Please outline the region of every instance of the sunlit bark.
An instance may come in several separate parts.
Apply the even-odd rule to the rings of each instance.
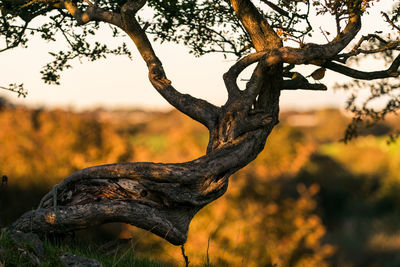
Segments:
[[[228,101],[221,107],[215,106],[206,101],[181,93],[174,88],[152,46],[145,32],[136,19],[136,12],[145,5],[146,0],[135,1],[129,0],[122,6],[120,14],[102,9],[90,2],[86,10],[79,9],[75,1],[48,1],[49,5],[65,10],[81,24],[85,24],[91,21],[100,21],[112,24],[123,30],[132,40],[148,67],[148,76],[152,85],[171,105],[208,128],[210,137],[205,156],[188,162],[171,164],[149,163],[118,163],[88,168],[77,172],[68,177],[43,198],[37,210],[28,212],[9,227],[25,231],[32,231],[43,234],[52,233],[62,233],[109,222],[125,222],[150,231],[176,245],[185,243],[190,222],[195,214],[203,207],[223,195],[227,189],[230,176],[256,158],[259,153],[264,149],[265,143],[274,126],[279,122],[279,100],[281,89],[293,89],[326,90],[326,85],[309,83],[305,77],[299,74],[290,80],[284,80],[283,63],[298,64],[312,64],[325,67],[348,76],[367,79],[397,76],[400,59],[396,59],[388,70],[371,73],[357,71],[333,62],[335,58],[355,38],[361,27],[360,11],[362,1],[354,1],[359,5],[349,9],[347,26],[330,42],[320,45],[310,43],[298,48],[284,47],[281,39],[250,0],[234,0],[230,1],[234,11],[246,30],[256,51],[237,61],[223,76],[228,94]],[[241,91],[237,84],[238,75],[251,64],[258,64],[245,88]]]

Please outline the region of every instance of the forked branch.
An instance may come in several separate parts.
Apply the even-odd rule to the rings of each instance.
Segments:
[[[369,54],[374,54],[383,52],[387,51],[400,50],[400,42],[398,41],[387,41],[383,39],[383,38],[376,34],[367,34],[369,35],[362,36],[355,46],[354,46],[350,52],[346,53],[339,54],[335,56],[334,60],[339,62],[344,63],[346,62],[348,58],[362,54],[366,55]],[[373,49],[362,49],[360,48],[363,42],[371,40],[371,39],[375,39],[379,41],[382,45],[380,47]]]
[[[260,13],[250,0],[231,0],[231,4],[237,16],[242,23],[250,37],[254,46],[257,51],[264,51],[270,49],[278,48],[282,45],[280,37],[276,33],[265,18]]]

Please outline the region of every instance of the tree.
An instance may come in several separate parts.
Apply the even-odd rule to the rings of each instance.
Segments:
[[[337,72],[358,80],[382,80],[390,89],[375,92],[377,96],[391,93],[395,100],[381,111],[373,112],[366,106],[359,110],[350,102],[349,107],[361,117],[374,114],[374,119],[383,118],[389,112],[396,112],[400,101],[392,92],[399,87],[389,85],[388,80],[399,76],[400,56],[394,57],[394,53],[400,49],[398,39],[383,37],[373,29],[369,35],[358,37],[363,15],[374,7],[375,0],[304,0],[254,1],[246,0],[212,1],[175,0],[171,1],[118,0],[1,0],[0,4],[2,15],[0,30],[7,46],[2,51],[22,45],[27,45],[29,33],[38,33],[46,40],[54,41],[58,31],[70,45],[70,50],[53,54],[54,61],[45,66],[41,73],[46,83],[59,83],[59,72],[68,67],[71,59],[85,57],[92,61],[110,54],[130,55],[126,43],[113,50],[99,43],[91,44],[86,37],[93,35],[102,22],[113,26],[115,36],[121,31],[127,34],[136,46],[148,68],[148,77],[154,88],[174,107],[209,129],[209,142],[204,156],[188,162],[168,164],[144,162],[118,163],[92,167],[73,173],[44,196],[37,209],[26,213],[10,226],[15,229],[43,233],[61,233],[108,222],[125,222],[150,231],[176,245],[185,244],[190,221],[199,210],[225,193],[231,175],[251,162],[264,148],[267,138],[279,120],[279,99],[281,90],[327,90],[326,86],[319,82],[311,83],[304,74],[293,70],[297,65],[310,64],[319,67],[311,77],[319,81],[324,75],[325,70]],[[183,42],[197,56],[212,52],[232,54],[240,58],[223,76],[228,96],[226,103],[220,107],[177,91],[168,79],[147,35],[163,41]],[[321,29],[327,40],[323,45],[304,41],[311,36],[313,28],[309,20],[312,9],[319,15],[332,16],[336,24],[336,37],[329,41],[329,32]],[[370,54],[384,55],[389,64],[388,69],[366,72],[345,65],[353,60]],[[400,11],[398,6],[389,13],[383,13],[383,18],[388,24],[389,30],[399,31],[398,20]],[[240,89],[237,83],[238,75],[252,64],[257,64],[244,89]],[[145,21],[138,12],[146,5],[153,13],[152,21]],[[49,20],[39,27],[29,27],[30,23],[38,16],[47,16]]]

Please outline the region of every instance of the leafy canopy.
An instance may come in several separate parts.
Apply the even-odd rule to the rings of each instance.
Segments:
[[[69,46],[69,50],[51,53],[54,57],[54,61],[46,65],[42,71],[42,77],[46,83],[59,83],[59,72],[70,67],[69,60],[85,57],[91,61],[105,57],[109,54],[120,55],[130,55],[126,44],[122,44],[118,48],[110,49],[105,44],[95,43],[89,43],[88,37],[93,36],[99,29],[99,22],[92,22],[86,25],[79,25],[72,15],[65,11],[57,0],[0,0],[0,6],[2,18],[0,22],[0,35],[4,44],[0,52],[20,46],[27,47],[30,35],[38,34],[46,41],[55,42],[57,37],[65,38]],[[240,57],[251,52],[253,47],[251,40],[234,12],[229,1],[206,0],[202,1],[184,0],[161,1],[157,0],[150,0],[144,13],[152,13],[152,19],[144,19],[138,13],[138,20],[156,40],[182,43],[187,46],[194,55],[199,56],[212,52],[231,54]],[[271,1],[264,0],[260,2],[259,10],[270,22],[273,29],[284,38],[302,42],[306,35],[311,36],[313,28],[309,20],[310,12],[316,6],[318,14],[341,12],[345,5],[343,1],[329,1],[336,3],[324,5],[318,1],[291,1],[287,0]],[[119,13],[126,0],[98,0],[95,5],[105,10]],[[83,9],[88,7],[88,1],[74,0],[77,6]],[[35,19],[42,16],[47,16],[45,22],[38,25]],[[113,38],[119,34],[119,29],[113,26]]]
[[[101,22],[94,20],[88,23],[76,20],[65,8],[65,3],[72,3],[79,9],[84,10],[94,5],[102,10],[119,14],[127,0],[97,0],[93,2],[86,0],[0,0],[1,19],[0,20],[1,52],[20,46],[27,47],[31,35],[38,35],[47,42],[54,42],[59,38],[64,38],[68,45],[67,51],[50,52],[54,59],[41,69],[42,79],[48,84],[59,84],[60,72],[71,67],[71,60],[86,58],[92,61],[111,55],[122,55],[130,57],[130,52],[126,43],[121,43],[118,47],[110,48],[104,43],[90,41],[99,29]],[[216,52],[226,55],[231,54],[239,58],[255,51],[253,43],[234,10],[230,1],[202,0],[148,0],[145,9],[136,14],[138,22],[154,40],[172,42],[186,45],[195,56]],[[342,30],[349,19],[349,13],[353,11],[364,15],[383,1],[377,0],[257,0],[252,2],[285,44],[302,48],[309,42],[315,33],[322,34],[328,42],[335,33],[319,28],[315,29],[310,21],[313,16],[330,17],[336,22],[337,35]],[[350,138],[355,135],[360,122],[365,121],[370,124],[384,118],[387,114],[396,112],[400,107],[399,89],[400,84],[389,79],[383,79],[376,82],[367,82],[355,80],[347,84],[338,84],[338,87],[353,90],[354,94],[348,101],[347,108],[355,114],[353,124],[349,126],[347,137]],[[400,4],[392,0],[392,8],[383,12],[380,19],[385,21],[388,27],[384,30],[365,25],[370,28],[370,33],[335,60],[342,63],[357,62],[370,55],[385,62],[389,65],[399,51],[400,15]],[[370,97],[360,103],[357,92],[360,88],[370,88]],[[377,110],[373,103],[375,99],[389,99],[383,107]],[[110,24],[113,38],[122,34],[119,28]],[[11,85],[9,89],[17,88],[17,85]]]

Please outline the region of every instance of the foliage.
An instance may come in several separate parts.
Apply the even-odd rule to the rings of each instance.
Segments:
[[[111,55],[119,55],[132,56],[124,40],[118,47],[109,48],[107,44],[92,40],[102,24],[97,20],[87,24],[81,23],[62,8],[61,4],[54,0],[37,1],[17,0],[19,1],[1,0],[0,7],[2,18],[0,22],[0,36],[3,40],[4,47],[0,52],[20,46],[27,47],[30,35],[38,35],[47,42],[53,42],[63,38],[69,49],[62,51],[49,51],[54,60],[45,65],[41,71],[42,78],[46,83],[59,84],[62,71],[71,67],[71,61],[85,58],[92,61]],[[229,1],[193,0],[154,1],[147,1],[146,9],[137,16],[140,24],[156,41],[180,43],[186,45],[193,54],[197,56],[215,52],[234,55],[239,58],[254,51],[252,40],[235,13]],[[312,36],[320,31],[328,41],[333,33],[324,28],[316,30],[310,20],[314,16],[331,16],[336,22],[337,33],[339,33],[348,18],[348,12],[354,12],[364,15],[381,3],[377,0],[355,0],[347,1],[331,0],[327,1],[313,0],[296,1],[278,0],[262,0],[257,3],[257,9],[285,44],[298,43],[300,48],[304,47]],[[366,82],[356,79],[345,84],[338,84],[337,87],[351,90],[352,94],[347,103],[347,109],[355,115],[346,132],[345,141],[358,135],[360,129],[370,126],[385,118],[388,113],[396,113],[399,107],[399,85],[389,79],[380,80],[375,82]],[[331,60],[342,63],[351,62],[365,62],[365,58],[383,59],[388,65],[392,62],[398,50],[400,26],[397,25],[400,15],[400,4],[394,3],[390,10],[382,10],[382,18],[389,27],[384,30],[374,30],[360,39],[353,48],[338,55]],[[120,13],[127,0],[99,0],[94,2],[99,9]],[[94,4],[89,1],[72,1],[77,7],[83,10]],[[113,38],[122,35],[119,28],[110,24]],[[370,88],[370,94],[367,98],[360,97],[360,89]],[[393,140],[400,134],[394,132],[389,134]],[[24,95],[23,90],[21,86],[17,94]],[[36,17],[45,16],[38,24]],[[380,98],[385,104],[376,105]],[[361,9],[357,8],[361,2]],[[294,77],[292,72],[289,76]]]
[[[240,57],[254,51],[252,41],[235,14],[229,1],[220,1],[204,0],[200,1],[188,0],[175,0],[173,1],[148,1],[146,12],[138,15],[138,21],[156,40],[183,43],[197,56],[215,52],[234,55]],[[45,41],[52,42],[59,38],[64,39],[69,47],[67,51],[51,52],[54,57],[54,61],[47,64],[41,72],[45,82],[58,84],[61,70],[71,67],[70,61],[76,58],[87,58],[92,61],[105,57],[110,54],[131,56],[127,46],[123,41],[117,48],[109,49],[106,44],[93,43],[89,41],[99,29],[100,23],[96,21],[83,26],[75,20],[72,16],[61,9],[57,1],[48,0],[44,1],[32,1],[20,0],[16,1],[2,0],[0,6],[2,17],[0,21],[0,36],[4,38],[5,46],[0,52],[20,46],[27,47],[30,35],[39,34]],[[310,20],[311,15],[323,16],[330,15],[336,19],[339,28],[347,18],[347,13],[358,5],[359,0],[345,1],[332,0],[328,1],[310,0],[298,1],[276,0],[261,0],[257,9],[268,21],[276,33],[285,40],[295,41],[302,47],[305,43],[305,36],[310,37],[316,32]],[[98,0],[95,5],[101,9],[119,13],[126,0]],[[399,18],[399,6],[394,6],[391,17],[386,18],[394,27]],[[363,0],[362,9],[363,13],[374,7],[378,0]],[[74,1],[78,8],[86,8],[90,5],[89,1]],[[33,21],[39,16],[45,15],[47,19],[38,26]],[[111,25],[113,37],[121,35],[120,30]],[[333,34],[324,29],[320,30],[325,36]],[[148,13],[152,14],[150,19]]]
[[[5,47],[0,50],[0,52],[20,46],[28,47],[29,36],[38,35],[46,42],[54,42],[60,37],[64,39],[68,47],[67,51],[49,52],[54,60],[45,65],[41,71],[42,77],[45,83],[54,84],[59,84],[60,72],[71,67],[70,62],[75,59],[81,60],[82,58],[86,58],[90,61],[94,61],[109,55],[122,55],[130,57],[130,52],[125,43],[115,48],[110,49],[106,44],[101,44],[99,41],[91,42],[87,40],[94,36],[99,27],[99,23],[95,23],[87,26],[81,26],[72,18],[63,12],[56,13],[50,11],[54,8],[49,8],[46,4],[31,2],[26,3],[23,1],[9,1],[5,0],[0,2],[0,9],[2,16],[0,23],[0,34],[4,39]],[[32,22],[36,17],[42,15],[48,15],[44,23],[38,25]],[[119,35],[116,29],[112,28],[113,32],[112,36],[116,37]],[[30,27],[31,23],[35,26]],[[23,5],[22,9],[19,5]]]
[[[141,225],[139,219],[131,223],[152,231],[152,224],[160,226],[155,233],[175,244],[186,243],[186,229],[194,214],[205,205],[225,193],[229,176],[252,161],[263,150],[266,139],[278,121],[280,91],[286,89],[327,90],[326,85],[311,82],[297,70],[292,72],[296,65],[313,64],[325,73],[326,69],[357,79],[344,87],[355,89],[366,86],[357,80],[379,80],[371,85],[371,96],[358,106],[355,96],[348,101],[348,109],[356,115],[347,131],[346,141],[357,133],[357,123],[366,119],[370,125],[399,109],[398,85],[385,81],[400,76],[400,44],[398,33],[399,7],[395,6],[381,12],[388,28],[381,32],[374,30],[353,44],[362,26],[361,17],[368,13],[379,0],[316,0],[294,1],[279,0],[245,1],[192,1],[186,0],[164,1],[105,0],[101,1],[79,0],[1,0],[0,5],[2,15],[0,34],[4,41],[3,51],[28,44],[27,33],[38,34],[47,41],[55,41],[61,35],[69,45],[69,50],[52,53],[54,60],[45,66],[41,73],[45,82],[58,84],[60,76],[59,72],[71,67],[70,60],[86,58],[92,61],[110,54],[131,55],[125,44],[113,49],[90,39],[104,22],[118,27],[133,40],[148,68],[150,81],[166,100],[179,110],[208,128],[210,139],[205,156],[185,164],[158,165],[150,163],[140,164],[112,165],[126,168],[135,167],[139,171],[129,173],[129,183],[136,184],[137,175],[141,177],[139,184],[149,184],[151,194],[133,186],[117,188],[131,193],[136,197],[104,196],[115,206],[114,200],[137,204],[156,215],[147,217]],[[292,266],[296,265],[327,266],[330,262],[347,264],[348,254],[339,250],[347,247],[346,242],[329,236],[329,232],[342,234],[346,219],[350,220],[350,207],[357,211],[363,220],[381,212],[390,217],[397,208],[397,199],[389,188],[396,188],[397,182],[386,179],[380,182],[377,177],[392,177],[386,173],[393,170],[382,164],[371,176],[350,171],[339,161],[318,151],[319,144],[308,140],[298,128],[281,127],[281,132],[283,139],[270,146],[270,156],[260,155],[256,162],[262,167],[248,166],[237,180],[239,187],[232,186],[231,195],[219,203],[236,209],[226,210],[212,234],[218,244],[217,251],[222,245],[232,263]],[[233,53],[236,57],[246,56],[237,61],[224,76],[229,98],[222,108],[176,91],[158,59],[146,34],[146,30],[162,41],[183,42],[197,56],[210,52]],[[140,159],[134,153],[133,144],[150,147],[147,154],[168,152],[168,162],[172,159],[169,148],[163,142],[169,139],[153,133],[147,138],[123,133],[127,139],[118,137],[119,132],[95,119],[71,120],[74,131],[54,140],[53,146],[59,146],[57,153],[45,152],[59,161],[68,161],[55,174],[63,174],[71,168],[82,168],[89,161],[96,164],[103,160]],[[20,179],[34,171],[43,172],[49,171],[46,157],[42,156],[40,164],[22,164],[26,157],[48,148],[40,142],[49,136],[59,134],[59,119],[50,124],[52,114],[34,111],[30,121],[5,122],[23,129],[34,130],[33,142],[26,131],[16,137],[19,146],[15,146],[17,168],[13,169],[3,161],[0,166]],[[321,45],[314,43],[312,38],[311,8],[315,15],[333,18],[337,36],[330,40],[330,33],[324,28],[320,29],[327,42]],[[388,62],[388,68],[381,71],[361,71],[345,65],[373,55]],[[102,179],[106,185],[121,177],[103,166],[77,175],[90,181]],[[240,90],[236,82],[239,74],[252,63],[258,63],[245,90]],[[382,233],[373,242],[370,230],[376,228],[362,225],[354,240],[377,244]],[[233,245],[227,232],[242,222],[245,215],[253,217],[247,220],[244,232]],[[369,104],[381,97],[391,97],[386,105],[378,111]],[[144,19],[138,11],[147,3],[154,19]],[[198,166],[207,171],[188,186],[184,178],[201,173]],[[87,194],[78,190],[77,194],[95,205],[105,205],[96,198],[87,198]],[[34,18],[46,15],[43,25],[30,27]],[[34,216],[40,229],[44,217],[30,212],[31,221]],[[346,178],[330,186],[335,177],[333,169]],[[197,156],[197,147],[186,149],[185,156]],[[217,218],[218,212],[211,207],[202,211]],[[386,210],[378,210],[388,200],[393,206]],[[353,248],[345,250],[366,252],[368,247]],[[338,203],[343,210],[335,210],[331,202]],[[222,263],[227,262],[223,255],[215,258]],[[123,215],[111,213],[112,219],[119,219]],[[360,225],[360,218],[351,221],[352,225]],[[317,141],[329,142],[329,137],[325,136]],[[323,74],[310,76],[320,81]],[[43,207],[49,209],[50,197]],[[200,144],[203,139],[187,143]],[[72,201],[76,199],[75,194],[67,198]],[[74,186],[71,182],[59,186]],[[80,182],[73,176],[69,181]],[[113,28],[114,38],[119,31]],[[181,219],[175,219],[177,210]],[[78,226],[74,221],[70,229]],[[42,114],[48,117],[42,122]],[[93,223],[84,221],[83,226]],[[69,212],[77,210],[75,205]],[[269,229],[259,229],[267,225]]]
[[[283,113],[281,125],[271,136],[267,151],[262,153],[256,160],[233,177],[226,197],[204,208],[192,222],[191,228],[195,235],[190,235],[186,247],[191,261],[197,263],[206,261],[207,246],[211,265],[220,266],[238,265],[257,266],[278,263],[282,266],[294,266],[304,264],[308,266],[340,266],[345,263],[363,267],[366,263],[362,259],[373,252],[373,259],[368,259],[378,264],[390,262],[392,253],[382,248],[382,253],[379,247],[391,246],[397,252],[395,237],[389,240],[386,233],[381,229],[393,229],[387,232],[396,234],[398,230],[396,226],[398,204],[396,196],[398,173],[398,146],[387,146],[385,137],[376,138],[370,135],[378,131],[365,132],[359,140],[346,145],[337,141],[345,129],[348,119],[336,110],[321,110],[323,111],[305,113],[317,118],[315,126],[288,126],[285,122],[291,122],[291,117],[299,119],[298,113]],[[127,236],[145,235],[142,251],[146,255],[146,250],[151,247],[162,255],[173,255],[179,259],[179,251],[158,239],[153,239],[137,229],[129,228],[121,234]],[[363,229],[359,234],[351,236],[351,245],[346,228],[349,222],[356,228]],[[165,160],[173,150],[172,146],[164,157],[159,154],[146,156],[156,156],[161,160]],[[373,221],[378,225],[365,224],[366,214]],[[390,125],[397,125],[399,121],[390,116]],[[174,142],[172,136],[167,139],[167,143]],[[360,257],[354,258],[354,253],[359,253]],[[160,132],[160,128],[155,128],[153,132]],[[194,136],[184,132],[183,136]],[[386,211],[381,210],[384,205]]]
[[[24,90],[23,84],[18,84],[20,85],[14,84],[9,84],[9,86],[7,87],[0,86],[0,89],[2,89],[17,93],[18,97],[26,97],[27,95],[27,91]]]
[[[277,263],[281,266],[364,266],[371,261],[379,265],[396,266],[400,246],[398,241],[400,200],[397,193],[400,186],[398,179],[400,158],[398,143],[387,146],[385,137],[375,137],[371,134],[379,131],[364,132],[360,138],[345,145],[337,141],[340,137],[337,133],[345,130],[348,119],[336,110],[323,110],[316,112],[299,113],[293,112],[283,113],[280,125],[272,135],[268,147],[255,161],[233,177],[226,196],[207,206],[196,216],[191,225],[191,234],[185,247],[190,261],[194,264],[207,264],[207,249],[210,266],[230,266],[235,265],[257,266]],[[79,168],[119,158],[142,161],[150,157],[158,161],[171,160],[182,161],[201,155],[207,140],[207,135],[203,128],[176,112],[145,114],[140,121],[128,112],[109,112],[101,111],[78,114],[57,110],[51,111],[41,110],[35,118],[35,110],[19,107],[6,108],[0,113],[1,123],[7,127],[0,139],[8,141],[2,144],[1,171],[9,176],[9,186],[7,191],[1,191],[0,210],[4,223],[12,222],[23,211],[36,206],[43,192],[67,173]],[[110,226],[91,232],[77,233],[78,242],[103,242],[109,238],[132,238],[137,256],[168,261],[181,261],[182,257],[179,249],[148,233],[126,225]],[[398,119],[389,116],[386,127],[393,129],[399,125]],[[315,124],[301,123],[300,118],[309,119],[298,115],[314,116]],[[40,164],[45,164],[45,168],[39,168]],[[60,171],[61,164],[66,167]]]
[[[356,80],[344,85],[336,85],[339,86],[343,86],[347,89],[350,89],[354,92],[348,100],[346,104],[346,109],[352,113],[353,117],[351,122],[347,128],[344,139],[347,141],[358,135],[362,129],[369,128],[375,125],[386,118],[390,114],[398,114],[398,110],[400,106],[400,86],[395,82],[390,81],[386,79],[374,83]],[[360,101],[357,92],[369,87],[370,95]],[[399,135],[398,131],[390,133],[392,137]]]

